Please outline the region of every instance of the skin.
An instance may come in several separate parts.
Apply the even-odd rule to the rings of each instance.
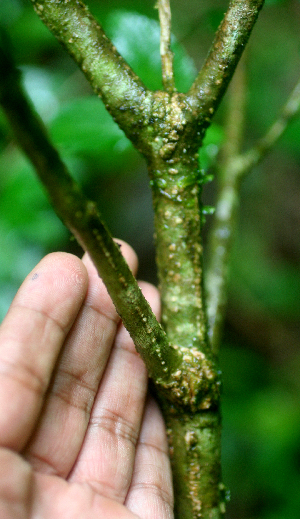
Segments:
[[[156,404],[147,394],[148,376],[143,362],[135,350],[132,340],[120,321],[108,294],[90,259],[85,255],[82,261],[73,255],[62,253],[54,253],[45,257],[27,277],[18,292],[0,329],[0,517],[7,519],[83,519],[173,519],[172,481],[164,422]],[[159,294],[150,284],[140,283],[143,292],[158,318],[160,311]],[[137,270],[137,259],[133,250],[123,241],[121,250],[134,274]]]

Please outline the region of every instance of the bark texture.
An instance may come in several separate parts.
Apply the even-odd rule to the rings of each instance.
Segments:
[[[47,133],[25,98],[14,70],[3,54],[1,64],[3,74],[0,95],[2,104],[13,126],[20,144],[33,163],[59,215],[91,256],[108,289],[113,301],[147,366],[167,423],[175,491],[175,517],[179,519],[220,519],[224,514],[225,505],[220,462],[220,378],[215,355],[209,340],[203,286],[201,226],[202,218],[200,197],[203,180],[199,168],[198,153],[204,134],[232,76],[262,6],[264,0],[232,0],[218,31],[204,66],[187,94],[177,93],[174,87],[169,33],[170,18],[169,5],[166,0],[159,2],[162,21],[162,54],[165,91],[154,92],[147,89],[119,54],[84,4],[78,0],[31,0],[36,12],[74,59],[121,128],[146,159],[153,196],[158,272],[162,301],[162,327],[156,320],[113,241],[94,204],[87,200],[73,181],[48,138]]]

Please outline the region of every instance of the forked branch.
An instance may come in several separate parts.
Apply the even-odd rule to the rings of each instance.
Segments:
[[[219,519],[224,513],[223,486],[221,482],[220,457],[220,420],[219,407],[220,389],[219,374],[207,342],[205,313],[202,301],[202,264],[201,222],[199,207],[200,180],[197,175],[199,141],[229,82],[264,0],[233,0],[216,36],[212,49],[202,70],[187,95],[175,93],[170,95],[174,88],[170,49],[170,21],[168,0],[159,2],[163,28],[162,45],[164,85],[167,92],[149,92],[119,55],[98,24],[79,0],[31,0],[38,14],[82,69],[97,94],[101,96],[112,115],[135,145],[143,140],[154,192],[159,263],[162,271],[165,325],[171,345],[140,292],[134,279],[118,248],[114,243],[94,204],[88,201],[71,178],[48,138],[45,129],[24,96],[15,69],[0,58],[0,99],[20,144],[34,165],[59,215],[91,256],[123,321],[155,382],[164,411],[171,446],[174,451],[172,461],[176,499],[175,516],[181,519]]]

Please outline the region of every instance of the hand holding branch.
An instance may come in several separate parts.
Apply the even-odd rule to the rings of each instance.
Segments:
[[[19,290],[0,329],[0,463],[1,467],[0,488],[0,515],[7,519],[40,517],[49,518],[78,519],[82,517],[113,519],[169,519],[173,517],[171,475],[165,429],[161,415],[154,401],[147,397],[147,371],[128,333],[120,321],[113,304],[89,257],[85,255],[82,261],[70,254],[54,253],[44,258],[29,275]],[[157,316],[159,312],[159,296],[155,287],[141,282],[142,289]],[[137,271],[137,259],[132,249],[123,242],[122,251],[133,271]]]

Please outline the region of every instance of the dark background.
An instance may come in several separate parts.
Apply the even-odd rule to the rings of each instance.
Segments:
[[[223,377],[223,464],[224,481],[231,492],[227,518],[236,519],[298,519],[300,515],[300,340],[300,118],[292,123],[282,139],[259,167],[255,168],[243,183],[238,231],[232,257],[228,307],[221,358]],[[83,75],[34,13],[29,0],[8,0],[0,3],[0,25],[9,32],[14,56],[23,73],[25,87],[68,166],[87,194],[98,201],[99,207],[114,235],[128,241],[140,255],[140,278],[156,282],[154,256],[151,196],[144,162],[111,120],[98,99],[93,94]],[[29,163],[18,149],[3,115],[0,110],[0,321],[4,315],[19,284],[44,254],[54,250],[66,250],[80,255],[81,251],[51,209]],[[246,113],[243,148],[247,148],[268,129],[297,81],[300,70],[300,1],[269,1],[262,12],[250,40],[246,58],[247,80]],[[92,0],[88,5],[130,64],[150,88],[161,88],[157,13],[151,0]],[[227,7],[224,1],[172,0],[172,8],[177,88],[186,91],[204,60],[216,29]],[[223,141],[227,99],[226,95],[207,137],[201,154],[203,166],[213,174],[216,156]],[[204,204],[214,204],[215,185],[214,181],[204,188]],[[212,217],[208,216],[204,236],[205,244]]]

